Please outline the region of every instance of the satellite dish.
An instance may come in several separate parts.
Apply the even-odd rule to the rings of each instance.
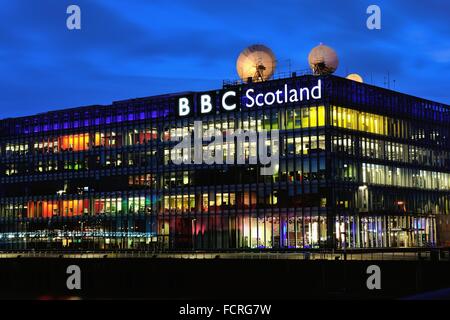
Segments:
[[[321,43],[320,45],[313,48],[309,54],[308,59],[309,64],[311,68],[315,75],[322,75],[331,74],[335,72],[339,65],[339,61],[336,52],[331,48]]]
[[[358,82],[363,83],[363,79],[359,74],[353,73],[351,74],[349,74],[346,78],[350,80]]]
[[[256,44],[248,47],[242,51],[237,60],[236,67],[240,78],[246,83],[250,77],[254,81],[263,81],[267,80],[273,76],[275,70],[276,62],[275,56],[270,48],[260,44]]]

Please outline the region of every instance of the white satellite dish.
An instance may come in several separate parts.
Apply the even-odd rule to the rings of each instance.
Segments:
[[[351,74],[349,74],[346,78],[350,80],[358,82],[363,83],[363,79],[359,74],[353,73]]]
[[[312,49],[308,57],[308,61],[311,68],[315,75],[322,75],[331,74],[335,72],[339,65],[339,61],[336,52],[331,48],[321,43],[321,44]]]
[[[264,81],[270,79],[274,73],[276,65],[276,61],[275,56],[270,48],[260,44],[256,44],[248,47],[242,51],[237,60],[236,67],[240,78],[246,83],[250,78],[254,81]]]

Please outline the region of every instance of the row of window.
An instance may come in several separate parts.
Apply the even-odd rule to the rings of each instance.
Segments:
[[[148,151],[144,152],[133,152],[101,153],[97,155],[72,154],[63,160],[51,159],[36,160],[35,162],[29,162],[24,160],[16,162],[9,162],[4,164],[4,174],[8,176],[17,175],[22,175],[36,173],[54,173],[68,171],[81,171],[105,169],[110,168],[133,167],[145,167],[157,164],[156,151]]]
[[[118,147],[144,144],[157,139],[157,134],[156,129],[146,128],[140,129],[133,129],[123,133],[119,131],[113,131],[88,133],[72,134],[55,137],[46,137],[30,145],[24,142],[14,143],[6,143],[4,155],[8,155],[17,154],[22,155],[29,154],[30,148],[36,154],[56,153],[68,151],[84,151],[94,149],[101,147]]]
[[[63,189],[58,195],[46,195],[30,197],[3,198],[0,207],[0,217],[10,218],[41,217],[47,218],[57,216],[101,215],[144,214],[192,214],[196,212],[201,212],[211,214],[215,212],[225,213],[246,210],[256,210],[263,212],[291,209],[297,211],[301,211],[309,208],[324,209],[330,205],[334,208],[359,212],[387,212],[425,214],[450,214],[450,196],[440,193],[412,193],[406,190],[387,190],[383,188],[377,188],[375,184],[357,186],[350,188],[334,187],[334,195],[330,194],[330,189],[323,188],[313,191],[301,193],[292,188],[288,191],[276,188],[257,189],[253,188],[243,191],[238,187],[223,189],[214,187],[197,189],[186,187],[170,194],[145,190],[106,192],[90,192],[75,194],[65,193]],[[143,176],[129,177],[133,182],[142,181]]]
[[[337,216],[332,220],[324,216],[298,213],[296,214],[278,214],[262,216],[249,215],[235,216],[223,216],[198,214],[188,218],[178,216],[166,217],[129,217],[112,221],[70,221],[61,222],[53,221],[50,225],[36,221],[14,224],[0,224],[0,245],[12,245],[14,249],[22,248],[31,249],[43,244],[42,248],[105,249],[148,249],[150,244],[157,244],[159,248],[174,249],[283,248],[317,248],[325,246],[328,239],[334,238],[336,248],[424,247],[436,244],[437,232],[436,220],[432,217],[408,216]],[[328,224],[333,224],[332,235]]]
[[[450,190],[450,174],[448,173],[397,167],[366,163],[357,164],[351,161],[339,160],[335,163],[332,175],[334,179],[360,183],[409,188],[415,188],[433,190]]]
[[[337,216],[335,224],[337,248],[365,248],[388,247],[420,247],[434,244],[436,240],[436,223],[434,218],[430,218],[409,216],[372,216],[368,217],[354,216],[345,216],[347,217]]]
[[[71,196],[63,198],[55,196],[51,197],[39,197],[43,200],[20,200],[19,198],[6,200],[0,206],[0,217],[9,218],[49,218],[54,216],[65,217],[106,214],[110,215],[133,214],[188,214],[196,212],[212,213],[216,211],[259,209],[285,208],[291,206],[293,202],[304,207],[326,207],[326,198],[321,197],[317,194],[303,195],[298,195],[290,199],[276,191],[261,193],[254,191],[233,191],[231,192],[213,192],[157,196],[146,192],[139,192],[98,194],[88,198],[81,196]]]
[[[407,116],[420,121],[435,121],[440,123],[444,123],[450,120],[450,110],[448,106],[435,102],[426,100],[371,86],[361,85],[360,83],[350,82],[343,79],[334,79],[332,90],[329,94],[330,100],[334,101],[338,104],[345,105],[362,105],[366,108],[372,110],[376,113],[380,109],[387,113],[397,116]]]
[[[394,119],[383,116],[337,106],[331,106],[331,124],[336,127],[392,137],[416,141],[428,141],[433,144],[443,146],[448,145],[448,137],[449,133],[448,129],[438,128],[435,126],[427,126],[423,124],[417,124],[410,121],[399,119]]]
[[[383,140],[352,136],[343,134],[342,136],[333,136],[332,138],[331,151],[374,159],[399,162],[427,166],[450,168],[450,152],[443,150],[433,150],[428,148],[394,142]]]
[[[92,170],[119,167],[145,167],[159,164],[156,148],[148,151],[136,152],[101,152],[97,155],[78,154],[74,153],[66,156],[62,159],[45,158],[31,162],[24,160],[20,161],[5,161],[4,168],[4,173],[8,176],[35,173]],[[316,154],[325,150],[325,135],[308,135],[291,137],[282,137],[281,146],[281,156],[298,155],[308,156]],[[223,163],[227,163],[227,159],[230,158],[235,160],[237,143],[233,142],[229,143],[226,142],[221,145],[216,144],[212,146],[203,146],[202,153],[210,153],[214,156],[216,152],[222,151],[223,156]],[[172,164],[173,157],[179,157],[180,159],[187,160],[190,152],[190,159],[194,159],[194,149],[191,144],[191,149],[180,149],[176,152],[169,148],[165,148],[163,161],[164,165]],[[246,162],[248,162],[249,158],[258,156],[258,147],[256,142],[246,141],[241,144],[243,155]],[[267,141],[267,152],[270,154],[280,152],[278,144]]]
[[[170,217],[161,217],[129,218],[125,221],[118,219],[113,222],[91,221],[75,222],[67,221],[63,223],[52,222],[50,230],[47,226],[34,221],[24,224],[11,225],[7,224],[0,225],[0,245],[9,244],[15,248],[19,248],[26,243],[28,249],[44,244],[46,248],[71,248],[110,249],[114,248],[127,249],[144,249],[148,245],[157,244],[159,248],[172,249],[197,249],[258,248],[316,248],[325,243],[327,233],[325,216],[300,214],[288,216],[284,215],[271,215],[259,217],[254,215],[230,216],[206,216],[199,214],[188,218],[176,216]]]
[[[178,137],[182,137],[193,131],[194,126],[192,121],[181,126],[176,124],[172,128],[168,127],[164,129],[159,137],[157,129],[146,126],[138,127],[123,131],[123,129],[115,128],[111,128],[107,130],[90,133],[79,133],[60,136],[48,137],[44,137],[29,144],[21,139],[15,142],[10,142],[6,143],[3,150],[3,154],[9,155],[16,154],[22,155],[27,154],[36,154],[57,153],[67,151],[82,151],[89,150],[101,147],[117,147],[137,145],[142,145],[160,138],[163,141],[173,140]],[[249,130],[260,130],[321,127],[325,125],[325,106],[318,107],[306,107],[289,110],[284,116],[285,120],[281,121],[280,115],[282,111],[274,111],[268,110],[259,117],[255,115],[234,119],[234,116],[230,116],[226,119],[218,119],[214,121],[203,119],[203,124],[202,129],[205,131],[212,127],[224,132],[228,130],[233,131],[236,129]],[[283,126],[280,122],[284,122]]]
[[[129,121],[150,120],[160,118],[166,118],[169,114],[169,110],[168,101],[161,102],[157,109],[155,108],[152,109],[149,107],[155,103],[152,101],[147,101],[148,105],[122,105],[114,103],[114,107],[108,108],[96,107],[90,110],[80,109],[72,112],[68,111],[57,112],[51,115],[47,115],[32,117],[28,117],[24,119],[13,119],[4,121],[2,127],[6,129],[10,134],[21,135],[53,131],[86,128],[94,126],[101,126],[121,123]]]
[[[102,147],[117,147],[142,145],[159,139],[157,129],[146,126],[142,126],[126,131],[122,129],[112,129],[90,133],[69,134],[63,136],[43,138],[30,144],[20,140],[13,143],[6,143],[2,149],[4,155],[21,154],[38,154],[57,153],[67,151],[84,151]],[[447,143],[447,134],[435,128],[427,128],[416,126],[407,121],[390,119],[384,116],[359,111],[347,108],[332,106],[330,116],[332,125],[337,127],[417,141],[431,141],[437,145],[443,145]],[[282,111],[268,110],[259,117],[248,113],[238,120],[230,115],[225,119],[218,119],[212,120],[204,119],[202,127],[203,131],[214,128],[224,133],[231,133],[236,129],[250,130],[291,129],[321,127],[325,125],[325,106],[305,107]],[[184,125],[176,124],[163,130],[160,139],[164,141],[174,140],[192,133],[194,125],[190,119]],[[282,120],[279,116],[283,113]]]
[[[406,168],[397,168],[388,166],[372,164],[362,163],[362,169],[361,171],[363,183],[374,184],[403,187],[438,190],[450,190],[450,174],[446,173],[436,172]]]

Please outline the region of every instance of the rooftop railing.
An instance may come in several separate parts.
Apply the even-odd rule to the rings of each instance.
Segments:
[[[297,70],[289,72],[279,72],[273,75],[268,81],[273,80],[278,80],[282,79],[298,77],[299,76],[312,75],[312,71],[309,69],[305,69],[301,70]],[[223,83],[223,87],[226,87],[240,85],[245,84],[249,81],[245,81],[241,79],[237,79],[233,80],[224,80]],[[257,81],[253,81],[252,79],[252,82],[259,82]]]

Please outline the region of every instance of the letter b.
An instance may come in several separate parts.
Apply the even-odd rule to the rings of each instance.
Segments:
[[[202,114],[206,114],[211,112],[213,108],[211,95],[207,94],[204,94],[200,96],[200,113]]]
[[[190,99],[183,97],[184,98],[179,98],[178,109],[178,115],[181,116],[186,116],[190,114]]]

